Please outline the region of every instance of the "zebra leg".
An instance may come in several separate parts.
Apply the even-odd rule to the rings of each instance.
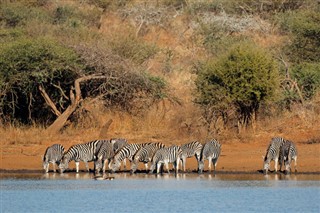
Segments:
[[[106,166],[108,159],[105,159],[103,162],[103,174],[105,174]]]
[[[186,158],[185,157],[181,159],[183,167],[183,170],[185,173],[186,169]],[[179,162],[179,158],[177,161]]]
[[[278,160],[279,159],[275,159],[274,161],[275,165],[274,163],[275,168],[275,172],[277,172]]]
[[[90,169],[89,171],[89,166],[87,161],[84,162],[85,164],[86,169],[89,173]]]
[[[168,162],[165,162],[165,166],[167,170],[168,174],[170,174]]]
[[[148,170],[148,163],[143,164],[145,165],[145,169],[147,173]]]
[[[294,167],[295,165],[295,172],[297,172],[297,155],[294,159],[295,163]]]
[[[176,171],[174,172],[178,173],[179,169],[179,166],[180,160],[181,159],[177,158],[176,163]],[[184,172],[185,170],[185,160],[183,161],[184,167]]]
[[[78,174],[79,170],[79,162],[75,162],[76,166],[76,171]]]
[[[56,173],[56,162],[51,163],[53,164],[53,172]]]
[[[208,167],[210,173],[211,171],[212,158],[208,158]]]
[[[156,164],[157,168],[157,174],[159,174],[160,170],[160,168],[161,164],[159,163]]]
[[[123,160],[124,169],[126,169],[126,159]]]

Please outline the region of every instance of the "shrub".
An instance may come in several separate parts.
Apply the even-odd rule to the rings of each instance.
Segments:
[[[0,113],[3,120],[11,121],[16,120],[23,123],[29,123],[34,119],[43,121],[53,119],[38,91],[38,85],[46,85],[48,94],[49,92],[53,100],[60,104],[60,108],[66,107],[66,103],[59,99],[62,95],[55,89],[53,85],[59,85],[63,88],[70,88],[73,79],[80,67],[75,53],[71,50],[61,46],[53,40],[45,39],[37,39],[33,40],[23,38],[16,41],[1,46],[0,51],[0,77],[3,81],[1,83],[1,98],[0,102],[2,111]]]
[[[290,33],[293,39],[289,45],[285,47],[285,51],[290,58],[291,61],[296,63],[307,62],[319,62],[320,56],[320,15],[319,11],[305,10],[307,11],[301,10],[303,11],[289,12],[282,15],[280,21],[282,29]]]
[[[271,98],[277,88],[277,70],[272,57],[267,52],[256,46],[243,43],[233,48],[224,56],[219,57],[214,63],[210,61],[200,66],[199,73],[196,80],[197,94],[195,102],[205,107],[210,107],[214,109],[213,111],[218,111],[224,114],[229,110],[233,108],[236,109],[238,121],[243,125],[248,125],[251,121],[254,115],[258,110],[261,103]]]

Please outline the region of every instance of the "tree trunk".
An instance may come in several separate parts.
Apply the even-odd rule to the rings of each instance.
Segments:
[[[81,93],[81,89],[80,87],[82,82],[83,82],[95,79],[102,79],[107,78],[106,76],[98,75],[89,75],[91,76],[86,76],[76,79],[74,83],[74,88],[71,88],[70,93],[70,99],[71,103],[63,113],[47,128],[47,132],[50,134],[54,134],[58,132],[64,127],[70,116],[77,108],[82,100]],[[52,108],[56,107],[55,106],[54,104],[46,103]],[[74,89],[75,93],[74,95],[73,91]],[[50,101],[50,98],[48,98],[45,100],[49,99]]]

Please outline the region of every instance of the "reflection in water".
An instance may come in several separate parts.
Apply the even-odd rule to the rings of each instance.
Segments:
[[[176,175],[174,173],[159,175],[120,173],[106,174],[115,178],[114,181],[103,180],[99,181],[94,180],[95,174],[83,172],[77,174],[71,172],[61,174],[57,173],[11,174],[1,175],[1,212],[23,212],[27,210],[35,212],[111,212],[134,212],[144,212],[149,213],[151,208],[151,212],[199,212],[199,204],[201,204],[201,212],[277,212],[284,207],[286,212],[319,212],[320,208],[320,175],[293,175],[271,174],[267,175],[257,174],[220,174],[206,173],[199,175],[195,173],[180,173]],[[59,208],[51,208],[59,203]]]
[[[176,174],[173,172],[170,173],[156,174],[137,173],[133,174],[127,173],[122,173],[106,174],[107,177],[113,177],[116,179],[158,179],[167,180],[171,179],[184,180],[190,179],[199,180],[228,181],[231,180],[240,180],[238,181],[247,180],[252,180],[275,181],[294,181],[309,180],[313,180],[320,181],[320,174],[294,174],[286,175],[281,173],[277,174],[269,174],[265,175],[261,174],[223,174],[205,173],[201,174],[193,173],[180,173]],[[2,173],[0,179],[58,179],[74,179],[78,180],[85,179],[94,179],[95,175],[94,173],[83,172],[77,173],[73,172],[61,173],[63,174],[57,173]]]

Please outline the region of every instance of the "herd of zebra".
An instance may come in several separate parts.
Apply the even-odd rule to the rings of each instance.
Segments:
[[[71,146],[65,153],[64,147],[60,144],[54,144],[46,149],[43,159],[43,166],[46,173],[49,171],[49,163],[53,163],[53,171],[56,172],[55,164],[59,165],[60,172],[63,173],[68,167],[69,162],[75,161],[76,167],[76,172],[79,172],[79,162],[82,161],[85,163],[87,171],[89,171],[88,162],[94,161],[94,170],[97,174],[101,171],[105,173],[107,164],[110,172],[112,173],[120,169],[122,163],[126,169],[126,158],[130,161],[130,169],[131,173],[135,173],[140,162],[145,164],[146,172],[152,173],[156,172],[158,175],[164,164],[169,174],[169,163],[173,164],[174,171],[178,173],[180,161],[182,164],[182,168],[185,173],[186,169],[186,159],[195,156],[198,163],[198,172],[202,173],[204,169],[204,161],[208,159],[208,168],[210,172],[212,164],[215,172],[221,149],[221,145],[215,138],[202,145],[199,141],[193,141],[180,146],[174,145],[167,147],[162,143],[158,142],[151,142],[139,144],[134,143],[130,144],[126,139],[118,138],[120,139],[102,140],[97,140]],[[283,162],[285,165],[285,173],[290,172],[290,165],[292,160],[295,160],[295,168],[296,170],[297,150],[293,142],[278,137],[272,139],[264,159],[264,172],[267,173],[271,161],[275,161],[275,171],[277,171],[277,165],[280,164],[280,172]],[[152,164],[148,170],[148,163]]]

